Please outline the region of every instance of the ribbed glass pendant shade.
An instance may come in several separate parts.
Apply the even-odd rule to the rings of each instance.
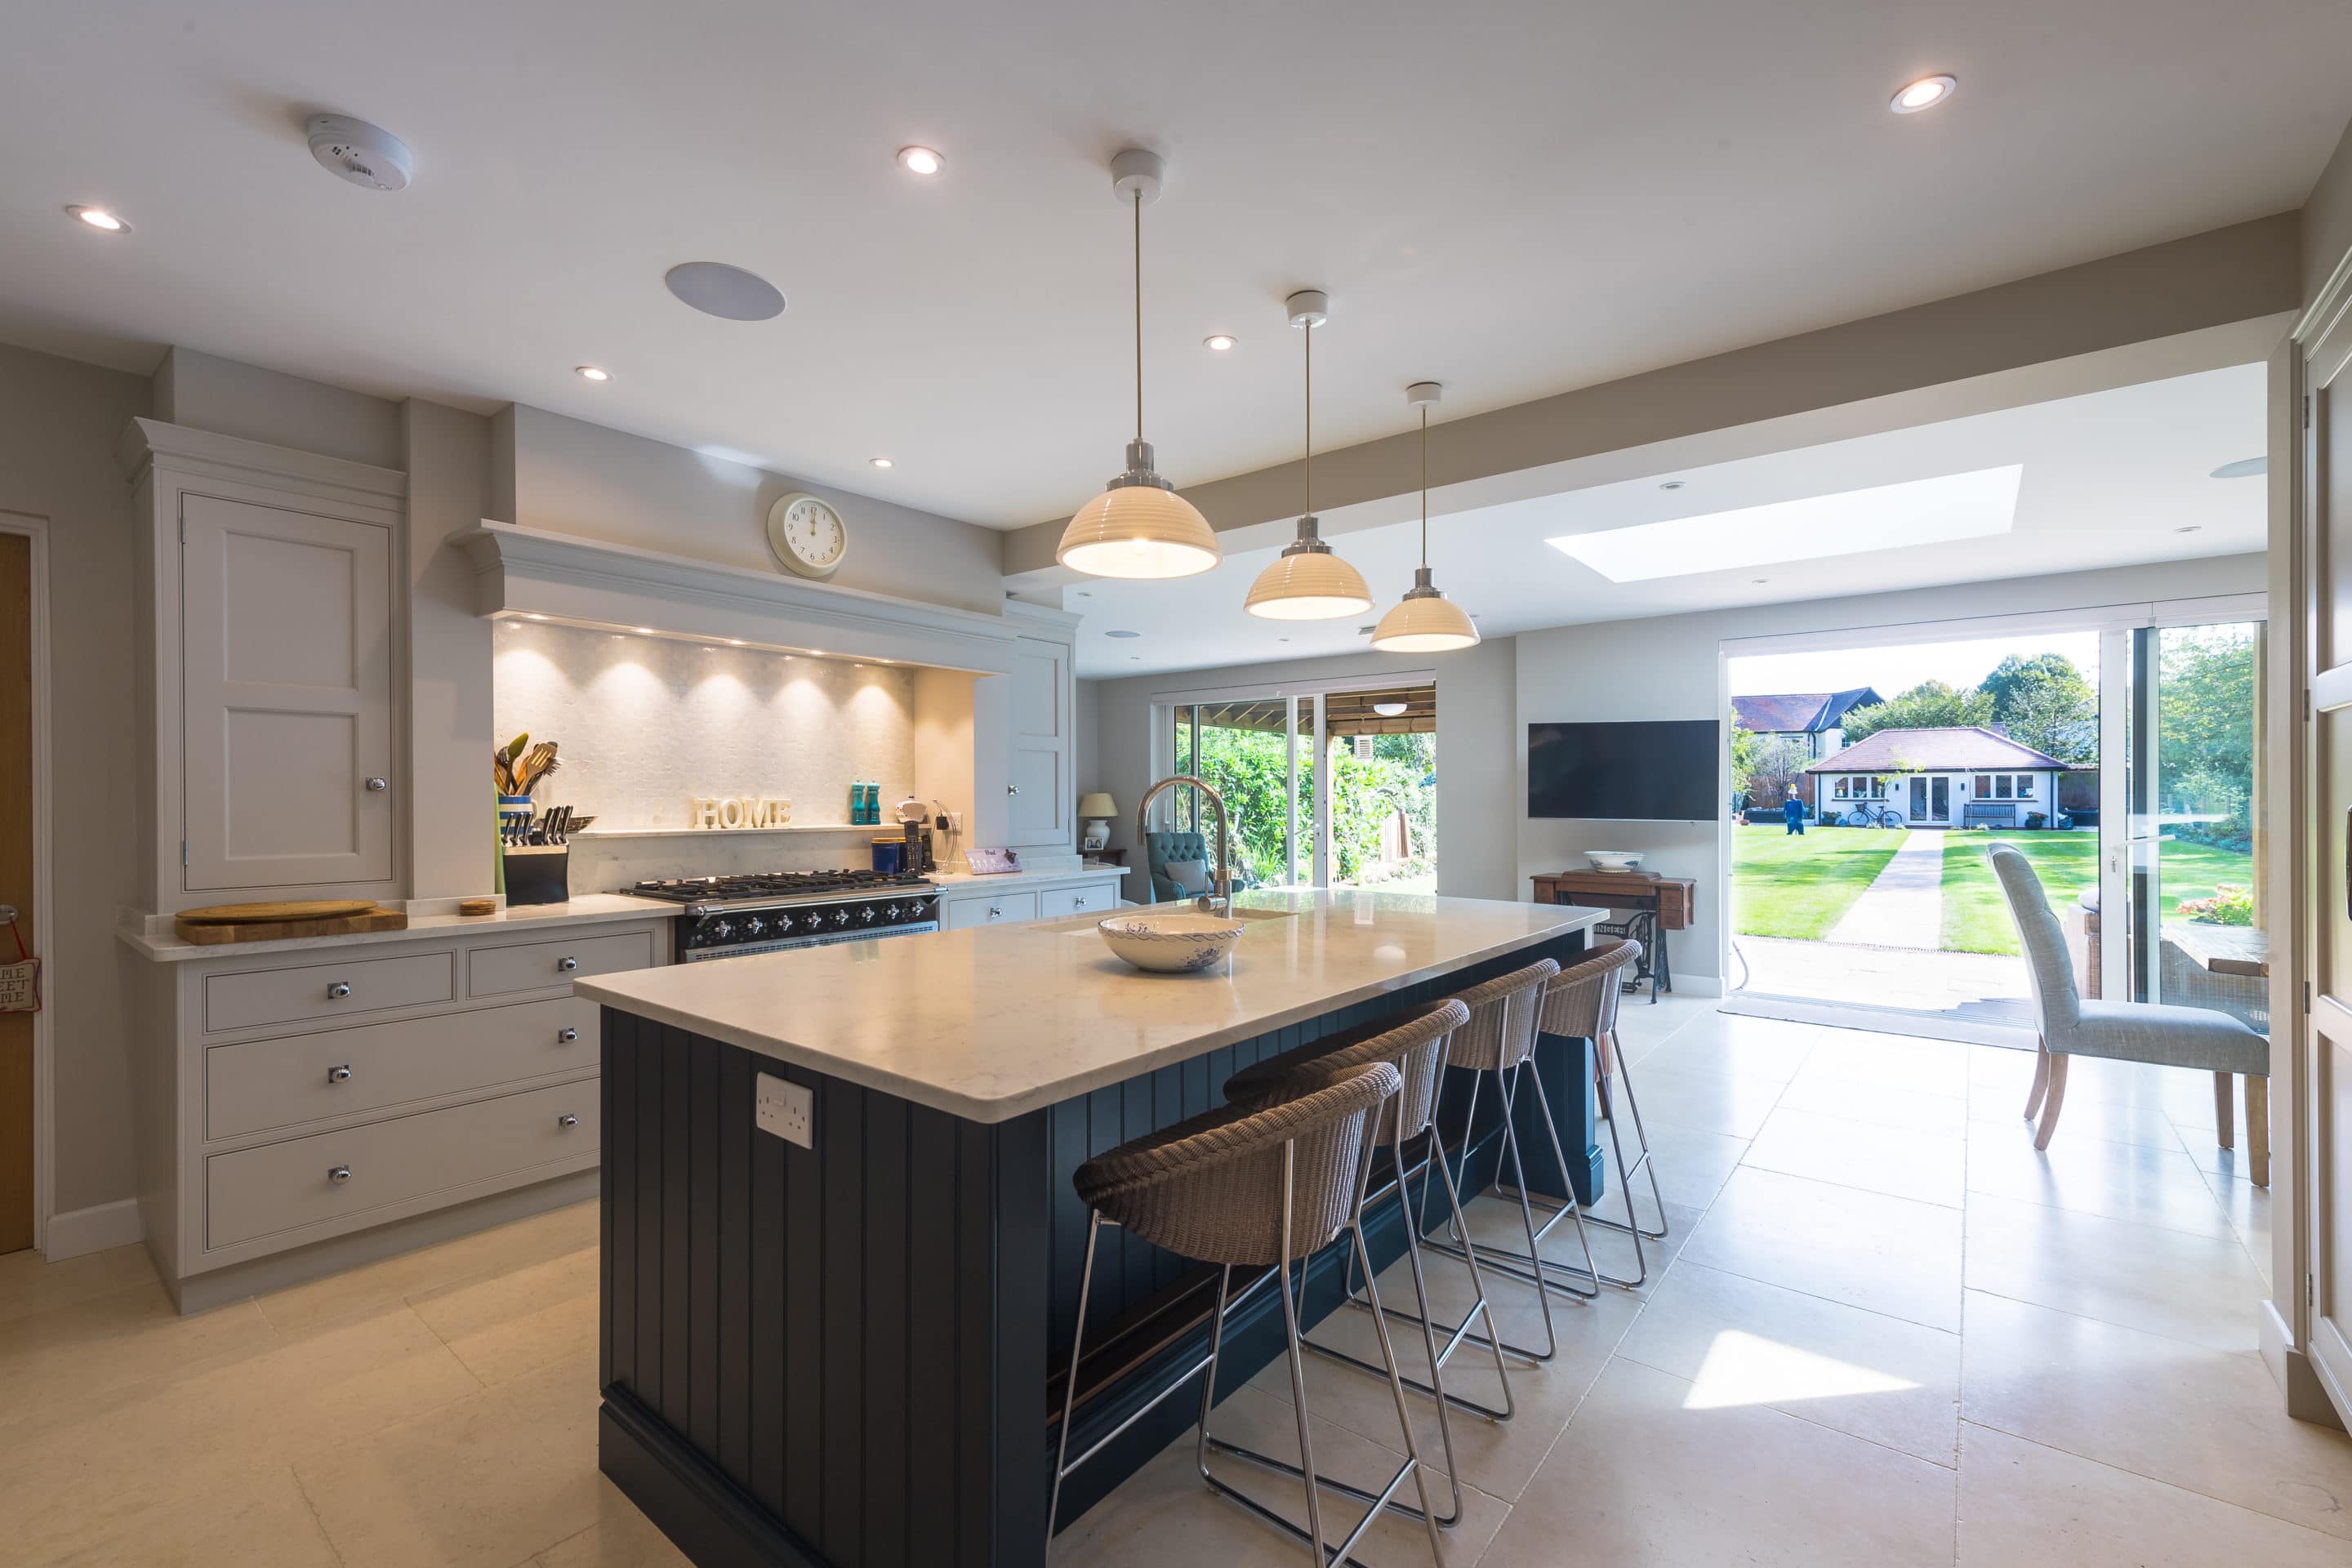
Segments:
[[[1481,637],[1467,614],[1444,597],[1431,582],[1431,569],[1424,565],[1416,570],[1415,586],[1379,621],[1370,646],[1379,651],[1413,653],[1452,651],[1476,646]]]
[[[1283,620],[1327,619],[1360,614],[1371,606],[1372,599],[1364,577],[1320,540],[1316,518],[1311,515],[1300,518],[1298,538],[1257,576],[1245,600],[1245,611],[1258,617]]]
[[[1202,513],[1170,487],[1152,468],[1153,452],[1149,443],[1139,440],[1128,445],[1129,468],[1070,519],[1056,552],[1057,563],[1091,575],[1133,579],[1163,579],[1196,574],[1213,569],[1223,558],[1216,536]]]

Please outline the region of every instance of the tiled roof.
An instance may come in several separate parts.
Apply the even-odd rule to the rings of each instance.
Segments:
[[[1979,726],[1880,731],[1807,768],[1808,773],[1889,773],[1947,771],[2010,770],[2065,770],[2068,765],[2039,751]]]
[[[1757,733],[1811,732],[1835,726],[1850,709],[1883,700],[1874,689],[1867,687],[1841,691],[1735,697],[1732,700],[1739,728]]]

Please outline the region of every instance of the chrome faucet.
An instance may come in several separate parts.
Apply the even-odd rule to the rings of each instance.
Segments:
[[[1210,883],[1206,894],[1195,901],[1202,910],[1213,912],[1230,909],[1231,901],[1229,823],[1225,805],[1218,790],[1196,775],[1172,775],[1149,786],[1136,810],[1137,843],[1143,844],[1148,831],[1148,815],[1151,803],[1164,791],[1180,786],[1192,786],[1204,795],[1216,814],[1218,830],[1216,841],[1216,876]]]

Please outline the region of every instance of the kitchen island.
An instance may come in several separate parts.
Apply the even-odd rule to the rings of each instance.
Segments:
[[[1249,923],[1228,965],[1197,975],[1143,975],[1112,956],[1087,919],[932,933],[598,978],[577,988],[604,1007],[601,1468],[698,1564],[1039,1563],[1065,1377],[1078,1383],[1073,1450],[1117,1426],[1203,1345],[1214,1274],[1115,1232],[1097,1267],[1085,1363],[1067,1366],[1087,1226],[1070,1173],[1095,1153],[1221,1103],[1224,1078],[1264,1057],[1548,956],[1572,961],[1598,910],[1347,890],[1243,895]],[[1590,1042],[1543,1037],[1537,1056],[1571,1170],[1552,1171],[1529,1095],[1518,1097],[1532,1188],[1599,1195],[1601,1152],[1593,1138]],[[1066,1522],[1190,1425],[1194,1407],[1177,1398],[1138,1422],[1064,1487]],[[1223,1373],[1229,1389],[1280,1352],[1271,1292],[1228,1321]],[[807,1093],[806,1143],[754,1129],[762,1077]],[[1469,1134],[1471,1185],[1492,1184],[1500,1138],[1492,1095]],[[1336,1252],[1307,1283],[1308,1317],[1331,1310],[1341,1289]],[[1402,1251],[1402,1220],[1367,1226],[1379,1260]]]

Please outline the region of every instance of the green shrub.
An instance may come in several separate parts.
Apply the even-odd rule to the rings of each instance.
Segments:
[[[2253,923],[2253,901],[2250,889],[2220,883],[2211,898],[2182,900],[2178,906],[2178,912],[2189,915],[2193,921],[2250,928]]]

